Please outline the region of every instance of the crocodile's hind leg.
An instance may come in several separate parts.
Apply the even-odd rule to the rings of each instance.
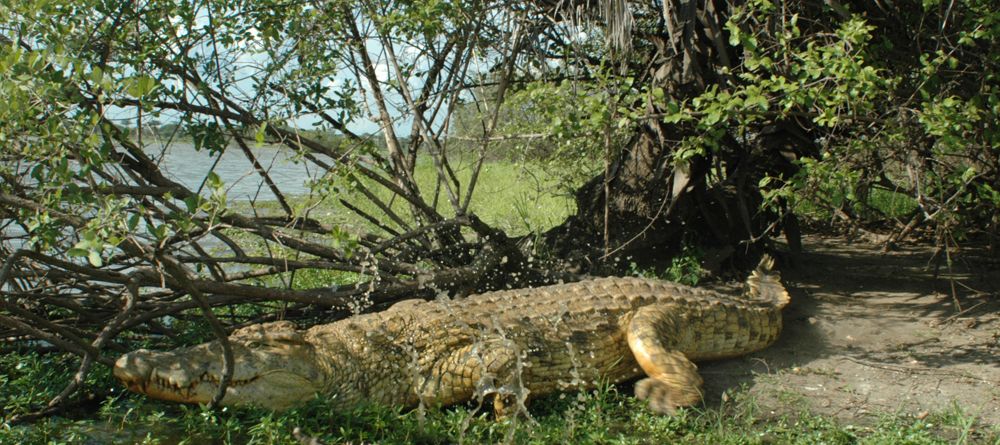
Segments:
[[[648,401],[650,408],[657,412],[668,414],[673,413],[676,408],[695,404],[701,400],[702,394],[701,388],[703,381],[697,372],[697,367],[681,351],[671,348],[670,337],[676,338],[676,324],[672,316],[653,306],[646,306],[637,311],[627,328],[627,337],[629,346],[636,360],[648,377],[636,382],[635,394],[638,399]]]

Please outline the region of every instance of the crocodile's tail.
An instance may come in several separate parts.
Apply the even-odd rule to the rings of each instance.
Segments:
[[[753,299],[772,302],[779,310],[790,302],[790,297],[787,291],[780,281],[780,276],[778,272],[772,270],[774,265],[774,259],[765,253],[756,269],[751,273],[747,279],[748,291],[748,296]]]

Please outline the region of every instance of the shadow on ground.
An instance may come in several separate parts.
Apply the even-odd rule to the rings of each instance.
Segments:
[[[769,349],[741,358],[699,365],[706,381],[706,403],[710,406],[719,404],[724,390],[746,386],[763,409],[778,413],[803,409],[857,423],[875,423],[880,412],[918,416],[960,409],[963,413],[978,416],[983,423],[1000,424],[1000,260],[971,249],[952,256],[951,266],[931,247],[904,247],[884,254],[877,245],[850,243],[842,239],[807,237],[803,253],[783,256],[780,269],[794,302],[784,312],[785,329],[780,340]]]

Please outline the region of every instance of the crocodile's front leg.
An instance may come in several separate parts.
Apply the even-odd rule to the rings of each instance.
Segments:
[[[638,310],[628,325],[627,332],[628,344],[636,360],[648,377],[636,382],[635,394],[638,399],[648,401],[650,408],[660,413],[671,414],[679,407],[694,405],[702,399],[701,388],[703,381],[697,372],[697,367],[680,351],[674,348],[670,341],[671,337],[676,331],[676,323],[673,317],[662,309],[654,306],[646,306]]]
[[[517,353],[509,341],[501,338],[485,338],[455,350],[434,364],[429,376],[419,385],[421,399],[443,405],[458,403],[473,399],[492,398],[495,412],[499,416],[506,416],[508,409],[506,405],[512,403],[522,403],[527,395],[527,389],[523,387],[518,376]]]

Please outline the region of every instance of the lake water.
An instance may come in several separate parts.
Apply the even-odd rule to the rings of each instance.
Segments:
[[[272,201],[275,197],[239,147],[231,146],[220,156],[211,154],[206,150],[197,151],[191,143],[174,143],[166,148],[161,164],[161,168],[167,176],[195,192],[210,171],[214,171],[223,182],[229,199],[240,201],[255,199]],[[318,177],[323,173],[306,161],[295,162],[293,151],[276,147],[265,146],[251,149],[260,164],[268,171],[271,178],[285,195],[298,195],[310,193],[305,181],[313,177]],[[162,147],[149,146],[145,151],[156,160],[163,151]]]
[[[194,191],[198,190],[209,171],[213,171],[222,179],[229,201],[272,200],[277,199],[238,146],[229,147],[221,157],[211,154],[206,150],[196,150],[191,143],[173,143],[164,151],[163,147],[148,145],[145,152],[155,160],[160,160],[160,167],[167,177]],[[296,162],[293,151],[271,146],[250,149],[285,196],[309,194],[309,189],[306,183],[310,178],[320,177],[323,172],[309,162]],[[9,225],[2,229],[2,237],[16,238],[26,235],[18,225]],[[206,195],[211,192],[206,188],[201,194]],[[17,241],[14,248],[20,248],[21,244]]]

